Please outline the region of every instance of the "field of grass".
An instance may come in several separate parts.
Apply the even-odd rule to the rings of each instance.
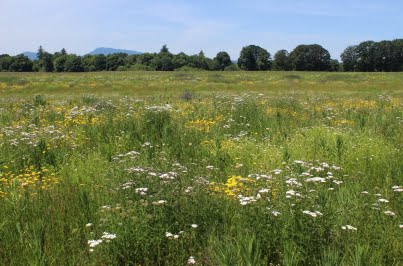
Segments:
[[[225,72],[114,72],[75,74],[42,74],[0,73],[0,265],[335,265],[402,265],[403,251],[403,152],[403,73],[377,73]]]

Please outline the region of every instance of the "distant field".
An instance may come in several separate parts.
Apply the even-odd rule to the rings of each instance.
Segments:
[[[0,265],[292,265],[401,265],[403,241],[403,73],[226,72],[107,72],[78,74],[0,73]]]
[[[191,90],[201,94],[223,93],[227,92],[234,93],[253,91],[257,91],[272,95],[288,93],[302,94],[313,93],[335,94],[339,95],[360,94],[371,95],[379,93],[402,94],[403,88],[403,73],[331,73],[309,72],[201,72],[107,72],[70,74],[66,73],[59,74],[35,73],[0,73],[0,95],[13,95],[30,96],[36,94],[47,94],[51,97],[64,96],[77,96],[77,94],[94,94],[108,96],[132,95],[139,96],[160,95],[167,96],[180,94],[185,90]]]

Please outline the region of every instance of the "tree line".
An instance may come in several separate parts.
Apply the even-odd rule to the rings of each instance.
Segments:
[[[318,44],[304,45],[299,45],[292,51],[280,50],[275,53],[273,58],[267,50],[255,45],[250,45],[242,48],[238,61],[234,63],[227,52],[223,51],[218,53],[214,58],[207,58],[202,51],[195,55],[188,55],[182,52],[178,54],[172,54],[165,44],[158,53],[147,53],[132,55],[121,53],[106,55],[87,55],[81,56],[70,54],[64,49],[53,54],[47,52],[40,46],[37,53],[37,59],[33,61],[23,54],[12,56],[6,54],[0,55],[0,71],[25,72],[82,72],[105,71],[120,71],[133,70],[156,71],[190,70],[195,69],[218,71],[234,71],[238,70],[255,71],[279,70],[286,71],[334,71],[391,72],[403,71],[403,39],[398,39],[391,41],[383,41],[379,42],[369,41],[362,42],[357,45],[347,47],[340,56],[342,62],[331,58],[330,53],[324,48]]]

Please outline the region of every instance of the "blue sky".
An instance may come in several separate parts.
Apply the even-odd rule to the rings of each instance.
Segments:
[[[328,49],[333,58],[339,58],[340,53],[348,46],[367,40],[389,40],[403,37],[403,0],[340,0],[336,1],[290,0],[275,1],[271,0],[217,0],[213,1],[177,0],[113,0],[0,0],[0,53],[16,54],[25,51],[36,51],[40,44],[48,51],[55,52],[64,47],[70,53],[85,54],[97,47],[109,47],[147,52],[157,52],[165,43],[173,54],[182,51],[189,54],[196,54],[202,49],[207,56],[213,57],[218,51],[226,50],[233,59],[237,58],[242,47],[251,44],[256,44],[268,50],[273,55],[278,49],[286,49],[290,51],[299,44],[318,43]]]

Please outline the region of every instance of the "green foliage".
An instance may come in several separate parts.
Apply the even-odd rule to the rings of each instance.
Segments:
[[[289,53],[285,50],[279,50],[274,56],[273,69],[276,70],[281,70],[285,71],[292,70],[292,63],[289,57]]]
[[[238,60],[238,65],[242,70],[253,71],[263,71],[270,70],[271,68],[270,53],[269,53],[264,49],[258,46],[252,45],[247,46],[242,48],[240,56]]]
[[[285,72],[193,72],[72,73],[60,75],[45,73],[30,74],[0,73],[0,207],[0,255],[2,263],[8,265],[185,265],[195,260],[196,265],[399,265],[401,256],[401,193],[402,161],[401,140],[402,94],[399,88],[403,78],[402,74],[380,73],[304,73],[292,74]]]
[[[225,70],[225,68],[230,66],[232,63],[231,59],[228,53],[224,52],[219,52],[213,60],[218,64],[219,71],[220,70]]]
[[[289,57],[294,67],[294,70],[301,71],[327,71],[331,70],[330,60],[331,60],[329,52],[321,46],[317,44],[310,45],[299,45],[290,53]]]

